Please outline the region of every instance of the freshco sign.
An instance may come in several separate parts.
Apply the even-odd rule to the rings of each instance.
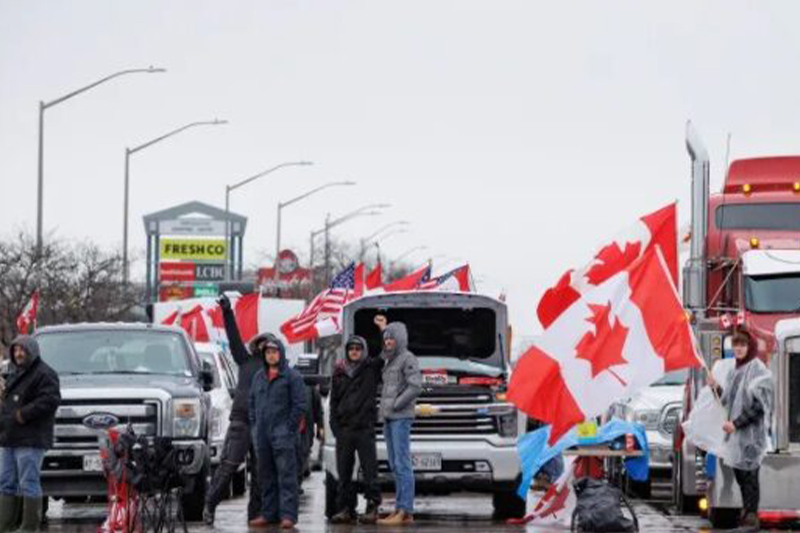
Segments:
[[[189,261],[198,260],[225,260],[226,256],[226,245],[225,240],[183,239],[176,239],[162,238],[160,245],[160,253],[161,259],[172,260],[185,260]]]

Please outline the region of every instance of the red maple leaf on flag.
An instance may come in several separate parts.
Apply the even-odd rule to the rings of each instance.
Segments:
[[[623,270],[639,257],[641,250],[641,242],[632,243],[626,242],[624,252],[616,241],[605,247],[595,256],[596,263],[586,272],[586,277],[591,284],[595,285],[599,285],[616,274]]]
[[[592,369],[592,378],[607,370],[618,379],[624,387],[628,384],[610,368],[614,366],[623,365],[629,363],[622,357],[622,352],[629,330],[617,318],[611,325],[611,302],[607,305],[589,305],[594,316],[586,320],[595,326],[595,331],[586,333],[581,339],[576,347],[578,353],[577,358],[590,362]]]

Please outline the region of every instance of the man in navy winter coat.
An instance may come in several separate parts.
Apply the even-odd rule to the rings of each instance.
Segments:
[[[298,475],[297,448],[299,444],[299,429],[306,407],[306,391],[302,376],[295,370],[289,367],[283,343],[273,335],[267,335],[262,343],[264,370],[256,373],[251,384],[248,411],[254,447],[257,455],[258,473],[262,488],[262,515],[267,523],[279,523],[282,529],[292,529],[298,520]]]

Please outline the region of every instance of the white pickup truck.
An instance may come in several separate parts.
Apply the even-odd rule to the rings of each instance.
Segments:
[[[345,306],[343,318],[343,335],[358,334],[367,340],[371,354],[380,353],[382,338],[373,321],[376,314],[385,314],[389,321],[405,322],[409,332],[409,350],[417,356],[423,375],[423,392],[418,400],[417,417],[412,427],[411,451],[418,494],[433,493],[441,494],[463,491],[492,493],[495,519],[524,516],[525,502],[514,494],[521,479],[516,444],[517,438],[525,428],[526,420],[505,397],[509,377],[506,305],[498,300],[476,294],[421,291],[373,295],[356,300]],[[324,449],[326,477],[326,515],[334,515],[338,481],[335,456],[335,445],[328,419],[330,409],[325,409],[327,436]],[[383,486],[392,484],[381,423],[376,427],[379,468],[379,480]],[[323,361],[322,372],[330,375],[334,360]],[[344,357],[340,350],[335,357]]]

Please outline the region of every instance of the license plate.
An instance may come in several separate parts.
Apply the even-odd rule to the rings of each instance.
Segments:
[[[424,373],[422,376],[422,380],[423,384],[430,385],[437,385],[442,386],[448,384],[448,375],[445,373]]]
[[[99,454],[91,454],[83,456],[83,470],[89,472],[103,472],[103,466],[101,458]]]
[[[421,453],[419,454],[412,454],[412,462],[413,470],[418,471],[442,471],[442,463],[441,454],[431,453],[429,454]]]

